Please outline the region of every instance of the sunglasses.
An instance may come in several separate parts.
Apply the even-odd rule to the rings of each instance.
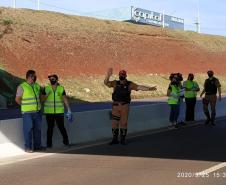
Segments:
[[[50,80],[57,81],[57,79],[53,77],[50,77],[49,80],[52,81]]]
[[[33,78],[37,78],[37,76],[35,75],[29,75],[29,77]]]

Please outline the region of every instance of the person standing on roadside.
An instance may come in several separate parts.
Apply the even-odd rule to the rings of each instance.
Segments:
[[[183,82],[183,88],[185,89],[184,98],[185,96],[186,108],[186,113],[185,120],[186,122],[190,121],[194,121],[195,116],[194,115],[197,96],[197,92],[201,90],[200,89],[198,84],[195,80],[194,82],[194,74],[190,73],[188,76],[187,80]]]
[[[179,112],[178,119],[177,121],[178,125],[183,126],[185,123],[185,107],[184,98],[184,94],[185,90],[182,85],[183,77],[184,76],[180,73],[175,73],[174,76],[178,78],[179,82],[180,91],[179,106]]]
[[[171,74],[170,77],[171,82],[170,83],[167,91],[168,101],[167,100],[169,107],[170,105],[170,113],[169,120],[171,125],[169,125],[169,128],[178,127],[178,120],[180,109],[180,105],[181,87],[180,80],[177,74]]]
[[[111,142],[108,144],[112,145],[117,144],[119,143],[118,139],[119,131],[119,125],[120,127],[120,141],[122,145],[126,145],[127,126],[128,124],[129,105],[131,101],[131,92],[132,90],[139,91],[139,90],[144,91],[155,91],[157,90],[156,86],[152,87],[145,86],[141,85],[138,85],[132,82],[127,80],[127,74],[125,70],[121,70],[119,73],[119,80],[110,81],[109,79],[113,73],[113,69],[111,67],[108,71],[104,81],[104,84],[110,88],[113,88],[112,98],[113,102],[112,107],[112,130],[113,138]]]
[[[71,111],[64,87],[59,84],[58,81],[58,76],[55,74],[51,75],[49,75],[48,78],[50,82],[50,84],[46,86],[45,87],[42,93],[42,102],[44,102],[44,114],[46,115],[47,127],[47,147],[50,148],[52,147],[52,141],[53,131],[55,123],[56,121],[57,127],[58,127],[63,138],[63,144],[67,146],[69,146],[69,141],[67,132],[64,126],[64,103],[67,108],[69,114],[71,114]]]
[[[22,116],[23,120],[23,131],[25,143],[25,152],[30,153],[34,151],[41,150],[43,150],[43,147],[41,145],[41,125],[42,121],[41,106],[40,98],[41,92],[41,88],[39,84],[35,82],[37,78],[36,73],[34,70],[28,70],[26,74],[26,82],[24,82],[18,86],[15,100],[21,107]],[[33,140],[33,144],[32,146],[32,142]]]
[[[205,125],[208,125],[210,122],[214,127],[215,123],[216,111],[217,91],[218,93],[218,97],[220,102],[221,100],[221,86],[220,81],[216,78],[214,76],[214,72],[211,70],[207,71],[208,79],[206,79],[204,85],[204,89],[200,95],[201,99],[204,93],[205,95],[205,96],[202,101],[203,103],[203,107],[204,113],[206,116],[207,120],[205,121]],[[210,103],[211,111],[211,115],[210,115],[208,107]]]

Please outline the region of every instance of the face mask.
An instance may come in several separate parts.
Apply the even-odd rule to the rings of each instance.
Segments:
[[[123,76],[119,76],[119,79],[122,81],[126,79],[127,78]]]
[[[31,76],[31,78],[34,84],[36,82],[37,78],[36,76]]]
[[[172,82],[170,83],[173,85],[179,85],[179,83],[178,79],[173,78]]]
[[[209,79],[210,78],[213,77],[213,74],[208,74]]]
[[[54,85],[58,82],[56,80],[50,80],[51,85]]]
[[[192,81],[194,80],[194,77],[192,77],[188,78]]]

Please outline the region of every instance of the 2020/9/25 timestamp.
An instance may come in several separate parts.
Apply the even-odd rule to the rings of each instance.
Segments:
[[[216,178],[226,178],[226,172],[215,172],[208,174],[210,173],[203,173],[199,174],[201,173],[187,172],[177,172],[177,178],[207,178],[211,177]]]

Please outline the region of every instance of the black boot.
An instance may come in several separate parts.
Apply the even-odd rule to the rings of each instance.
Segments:
[[[205,120],[205,125],[208,125],[209,124],[211,120],[209,112],[205,112],[205,114],[207,118],[206,122]]]
[[[47,141],[47,148],[52,148],[52,140],[48,138]]]
[[[120,141],[122,145],[126,145],[126,141],[127,129],[125,128],[121,128],[120,131],[120,137],[121,141]]]
[[[213,113],[211,115],[211,125],[215,126],[216,125],[215,122],[215,115],[217,114]]]
[[[118,144],[119,144],[118,137],[119,133],[119,129],[117,128],[112,128],[113,139],[112,140],[109,144],[111,145]]]
[[[64,139],[63,142],[63,143],[65,146],[69,146],[69,140],[68,139]]]

